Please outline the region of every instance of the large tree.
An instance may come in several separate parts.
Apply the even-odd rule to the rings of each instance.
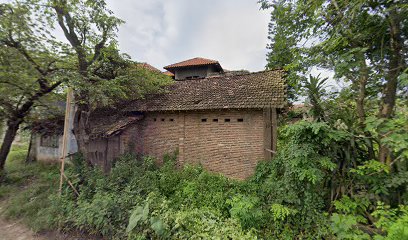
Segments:
[[[402,83],[403,71],[407,68],[408,10],[407,4],[400,1],[365,0],[303,1],[276,0],[276,1],[261,0],[262,8],[272,9],[272,18],[270,26],[271,51],[268,56],[269,64],[273,66],[277,64],[273,59],[284,59],[288,69],[294,71],[296,75],[303,76],[305,69],[312,67],[319,67],[334,71],[337,79],[351,83],[351,91],[355,100],[356,128],[369,139],[373,138],[366,130],[366,115],[376,115],[384,122],[393,117],[399,90],[403,92]],[[389,151],[380,139],[375,139],[379,144],[379,150],[375,157],[382,162],[387,162],[391,156]],[[367,99],[370,99],[370,104],[377,103],[376,114],[372,108],[367,108]],[[368,141],[370,156],[374,157],[372,144]],[[282,44],[284,38],[288,39],[287,43]]]
[[[87,158],[90,130],[90,115],[93,109],[101,105],[114,104],[123,100],[139,98],[147,93],[159,91],[162,86],[170,83],[170,78],[162,74],[148,71],[136,67],[135,63],[125,54],[120,54],[116,41],[118,26],[125,22],[114,16],[112,11],[108,9],[104,0],[80,0],[76,1],[60,0],[26,0],[25,4],[36,8],[36,13],[45,17],[52,27],[55,22],[56,29],[62,32],[70,46],[70,54],[76,66],[76,77],[68,83],[74,90],[74,96],[76,104],[76,111],[74,121],[74,131],[80,152]]]
[[[27,118],[34,108],[48,95],[57,89],[68,77],[65,71],[61,67],[63,64],[57,52],[51,47],[55,47],[52,42],[47,39],[47,32],[39,27],[42,23],[34,21],[31,17],[31,9],[25,6],[20,5],[2,4],[0,8],[0,112],[2,117],[6,122],[5,134],[0,149],[0,171],[4,170],[4,165],[14,139],[21,125]]]
[[[116,34],[117,28],[123,21],[115,17],[111,11],[107,9],[104,1],[97,0],[77,1],[53,0],[17,0],[9,4],[3,4],[1,10],[1,19],[0,40],[1,48],[0,57],[2,70],[0,76],[1,85],[0,110],[7,118],[7,130],[5,140],[1,149],[0,160],[3,167],[12,142],[20,125],[40,100],[46,95],[58,88],[62,83],[74,89],[76,108],[74,123],[74,131],[80,150],[86,158],[90,130],[89,117],[92,110],[100,106],[113,105],[125,100],[139,98],[145,94],[159,91],[163,86],[168,84],[172,81],[166,75],[149,71],[139,67],[132,61],[128,55],[120,53],[116,41]],[[55,37],[60,29],[67,40],[59,40]]]

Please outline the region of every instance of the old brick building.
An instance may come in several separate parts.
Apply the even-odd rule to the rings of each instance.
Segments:
[[[88,157],[96,164],[108,169],[113,159],[123,153],[130,152],[153,156],[160,160],[164,154],[178,151],[178,163],[182,165],[187,163],[203,165],[206,169],[224,174],[230,177],[242,179],[251,175],[258,161],[265,159],[270,159],[276,149],[277,123],[277,114],[285,105],[285,84],[283,78],[284,72],[280,70],[263,71],[254,73],[225,71],[217,61],[200,58],[196,58],[167,66],[168,75],[173,76],[175,81],[164,93],[151,95],[141,100],[136,100],[128,104],[120,113],[112,111],[101,111],[93,116],[92,140],[89,146],[90,153]]]

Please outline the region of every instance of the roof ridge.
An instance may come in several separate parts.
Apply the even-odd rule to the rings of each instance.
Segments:
[[[180,67],[184,65],[185,66],[204,65],[214,64],[218,64],[219,66],[219,62],[216,60],[200,57],[195,57],[189,59],[174,63],[163,67],[164,69],[169,70],[166,68],[175,68]]]
[[[196,79],[191,79],[194,80],[210,79],[219,78],[231,78],[244,76],[256,74],[259,74],[267,72],[284,71],[283,69],[269,69],[265,70],[262,70],[254,72],[245,72],[241,74],[233,75],[230,76],[220,75],[211,76],[206,78]],[[190,81],[189,79],[188,81]]]

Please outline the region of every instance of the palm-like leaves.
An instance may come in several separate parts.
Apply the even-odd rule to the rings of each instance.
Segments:
[[[315,120],[324,120],[324,111],[321,105],[322,98],[325,94],[325,88],[328,78],[322,78],[321,79],[320,74],[315,77],[311,75],[310,75],[308,80],[303,81],[303,87],[306,94],[310,103],[311,107],[310,113]]]

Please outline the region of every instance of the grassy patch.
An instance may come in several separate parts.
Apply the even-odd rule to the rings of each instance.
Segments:
[[[5,182],[0,185],[0,199],[3,210],[1,214],[5,217],[11,219],[21,219],[28,226],[35,231],[47,229],[52,226],[51,207],[51,201],[49,196],[57,191],[58,185],[59,173],[58,166],[39,163],[35,163],[25,164],[25,157],[27,152],[27,148],[24,144],[23,146],[13,146],[12,150],[6,163],[6,177]]]

